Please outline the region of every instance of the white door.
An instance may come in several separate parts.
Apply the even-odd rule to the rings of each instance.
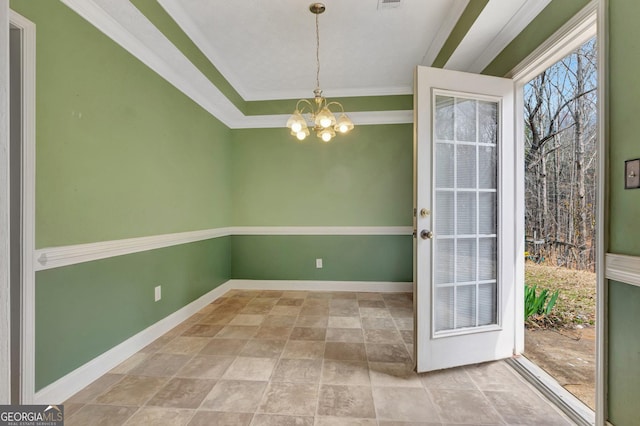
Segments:
[[[513,80],[417,66],[415,97],[416,131],[415,142],[415,227],[417,234],[415,241],[416,354],[417,370],[422,372],[511,357],[516,347],[516,315],[522,304],[516,303],[515,268],[517,257],[524,254],[515,252],[515,180],[514,85]]]

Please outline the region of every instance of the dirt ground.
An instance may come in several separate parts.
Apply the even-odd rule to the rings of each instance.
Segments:
[[[525,356],[555,378],[558,382],[562,386],[581,400],[591,408],[595,410],[595,327],[587,327],[580,329],[525,329]]]

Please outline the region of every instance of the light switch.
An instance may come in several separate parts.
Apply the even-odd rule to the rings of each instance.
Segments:
[[[634,159],[625,161],[625,189],[631,189],[640,188],[640,159]]]

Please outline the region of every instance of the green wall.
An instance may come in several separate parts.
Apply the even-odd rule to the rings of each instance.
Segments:
[[[609,284],[609,300],[608,347],[609,380],[608,399],[609,419],[615,426],[636,425],[639,418],[637,402],[640,391],[640,342],[638,331],[638,325],[640,321],[640,314],[638,310],[640,303],[640,288],[611,280]]]
[[[36,246],[41,248],[229,226],[231,219],[231,131],[179,91],[60,2],[47,0],[11,0],[10,7],[35,23],[37,28]],[[139,253],[38,272],[36,276],[36,390],[40,389],[227,281],[231,277],[230,237]],[[160,302],[153,302],[153,288],[162,284],[163,296]]]
[[[413,132],[411,124],[394,125],[358,126],[347,136],[338,136],[327,145],[313,135],[300,143],[284,129],[267,129],[237,130],[233,132],[233,224],[237,226],[412,226],[412,150]]]
[[[364,236],[265,236],[248,235],[232,237],[232,276],[236,279],[275,280],[359,281],[411,282],[413,269],[413,239],[411,235],[381,236],[368,235]],[[317,269],[315,263],[316,258],[323,258],[323,269]]]
[[[229,279],[231,263],[230,236],[83,263],[72,266],[37,272],[36,301],[36,389],[40,389],[198,298]],[[162,285],[162,299],[154,303],[154,286]]]
[[[624,190],[624,160],[640,158],[640,145],[638,141],[638,100],[640,96],[640,87],[638,83],[638,70],[640,66],[640,28],[636,20],[640,13],[640,3],[635,0],[609,0],[609,93],[608,98],[610,110],[608,147],[609,151],[609,252],[636,256],[640,256],[640,228],[637,221],[640,216],[640,190]],[[608,379],[609,391],[609,420],[616,425],[631,425],[639,422],[637,402],[640,398],[640,335],[637,328],[640,323],[640,288],[617,282],[610,282],[608,311],[609,359]]]
[[[175,88],[60,2],[44,0],[11,0],[11,8],[35,22],[37,27],[37,182],[36,243],[39,248],[228,226],[230,219],[230,130]]]

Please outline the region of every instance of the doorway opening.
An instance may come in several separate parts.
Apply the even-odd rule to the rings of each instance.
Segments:
[[[597,104],[597,53],[596,38],[591,38],[526,84],[524,88],[525,150],[525,356],[551,375],[558,383],[595,411],[596,295],[597,164],[598,115]]]

